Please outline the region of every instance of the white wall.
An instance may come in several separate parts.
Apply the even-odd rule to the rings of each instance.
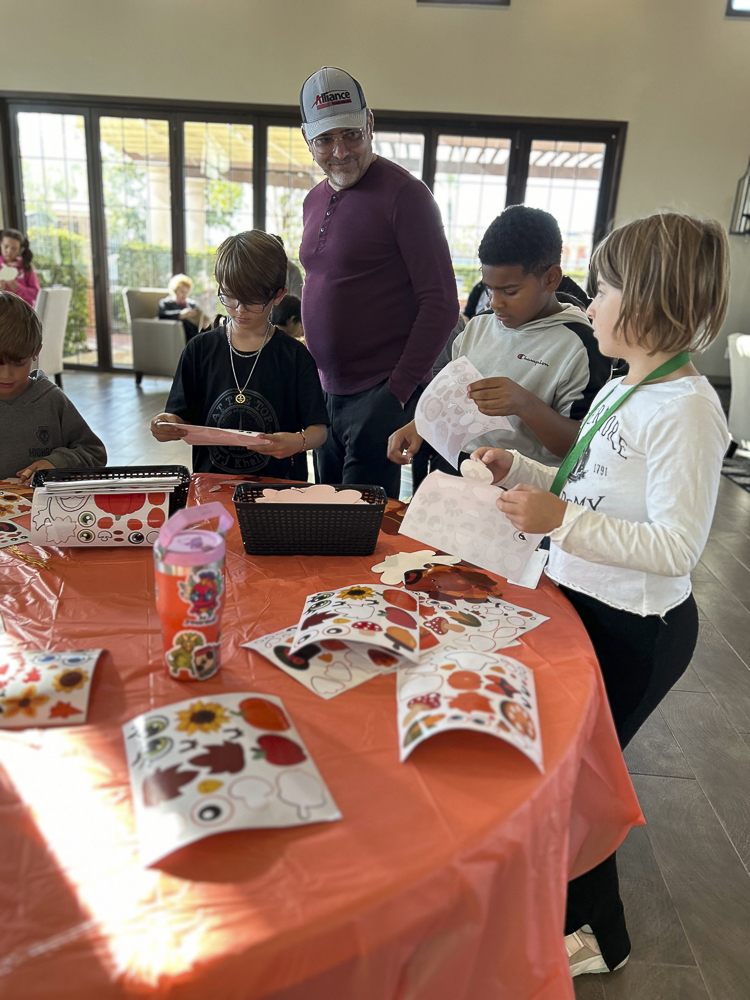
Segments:
[[[303,78],[323,64],[343,65],[361,80],[370,105],[384,109],[621,120],[630,123],[617,211],[618,223],[666,207],[729,221],[735,187],[750,155],[750,19],[725,19],[725,0],[512,0],[510,9],[417,8],[415,0],[154,0],[24,0],[22,16],[4,19],[1,37],[0,88],[11,90],[103,94],[295,105]],[[732,236],[732,293],[725,332],[750,329],[750,246]],[[727,374],[722,337],[704,357],[702,366],[708,374]]]

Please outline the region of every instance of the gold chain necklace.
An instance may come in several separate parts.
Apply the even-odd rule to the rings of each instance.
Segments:
[[[250,381],[262,351],[266,344],[272,325],[269,320],[263,342],[260,348],[257,352],[249,375],[244,385],[240,388],[234,365],[233,354],[238,353],[232,344],[231,335],[231,319],[226,328],[227,332],[227,338],[230,351],[230,362],[237,390],[237,394],[234,401],[240,405],[246,401],[245,391]]]

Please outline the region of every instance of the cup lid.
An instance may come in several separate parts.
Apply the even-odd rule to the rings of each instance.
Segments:
[[[225,556],[225,538],[217,532],[207,530],[193,529],[181,531],[173,537],[165,550],[157,551],[157,557],[160,561],[170,565],[195,566],[222,560]]]

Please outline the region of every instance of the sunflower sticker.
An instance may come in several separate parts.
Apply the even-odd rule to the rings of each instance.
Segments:
[[[176,727],[178,731],[185,732],[189,735],[198,732],[210,732],[220,730],[222,726],[230,721],[230,716],[226,709],[219,703],[198,701],[193,703],[185,710],[176,713],[179,721]]]
[[[92,679],[101,649],[61,651],[27,651],[14,653],[12,662],[0,663],[0,672],[3,676],[3,695],[0,699],[0,728],[21,728],[27,726],[66,726],[85,723]]]
[[[343,600],[362,601],[376,596],[372,588],[365,586],[353,586],[342,590],[338,593],[338,597]]]
[[[5,720],[21,714],[29,718],[35,718],[37,709],[47,703],[50,699],[49,695],[38,694],[35,685],[29,685],[16,697],[7,697],[0,700]]]
[[[88,683],[90,675],[85,671],[79,668],[72,668],[64,671],[53,678],[53,683],[55,690],[66,693],[83,688]]]

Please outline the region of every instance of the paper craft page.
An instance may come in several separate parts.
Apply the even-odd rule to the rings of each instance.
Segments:
[[[498,599],[490,599],[477,603],[461,600],[446,601],[439,599],[421,597],[420,602],[420,619],[422,626],[436,636],[441,647],[459,650],[468,650],[488,653],[505,647],[528,631],[547,621],[547,617]]]
[[[14,652],[4,654],[0,667],[0,728],[15,728],[72,725],[86,721],[92,676],[102,649],[89,650]]]
[[[13,281],[17,279],[18,275],[18,269],[15,267],[4,263],[0,265],[0,280],[5,281]]]
[[[310,503],[343,504],[347,505],[356,504],[362,505],[367,503],[362,497],[361,492],[356,490],[336,490],[333,486],[324,484],[317,484],[312,486],[300,488],[293,487],[276,490],[272,488],[263,489],[262,495],[255,498],[255,503]]]
[[[189,432],[180,439],[188,444],[193,445],[216,446],[247,446],[262,437],[260,433],[227,428],[209,427],[201,425],[179,424],[180,429]],[[162,421],[161,424],[167,424],[170,422]]]
[[[136,492],[132,493],[49,495],[44,488],[38,488],[34,494],[31,521],[31,542],[40,545],[63,545],[67,547],[98,546],[151,546],[158,537],[159,530],[169,516],[169,492]]]
[[[13,545],[24,544],[30,540],[30,535],[29,531],[10,519],[2,519],[0,522],[0,549]]]
[[[379,647],[401,655],[410,660],[417,660],[419,655],[418,597],[403,590],[376,585],[351,585],[340,589],[322,592],[308,596],[291,650],[295,652],[310,643],[331,639]]]
[[[451,652],[442,650],[423,662],[398,669],[397,678],[398,726],[401,761],[405,760],[416,746],[436,733],[458,729],[479,731],[502,739],[516,747],[543,770],[541,738],[533,675],[522,663],[503,655],[461,651]]]
[[[508,518],[496,506],[495,502],[499,494],[497,487],[434,471],[426,477],[409,504],[400,528],[401,533],[433,547],[458,556],[476,565],[507,578],[516,578],[521,574],[543,536],[539,534],[525,534],[515,529]]]
[[[31,497],[34,492],[30,489],[7,487],[0,484],[0,516],[3,520],[17,517],[30,512],[32,508],[32,504]]]
[[[379,674],[393,672],[399,664],[405,662],[399,655],[381,647],[360,647],[335,639],[324,639],[302,646],[295,652],[290,652],[298,626],[293,626],[243,644],[244,647],[258,652],[290,676],[324,699],[330,699],[361,684]]]
[[[467,386],[484,378],[466,357],[462,356],[449,363],[431,382],[418,401],[415,414],[416,429],[420,436],[430,443],[448,462],[457,468],[459,456],[465,445],[475,438],[492,430],[512,428],[507,418],[502,416],[486,416],[480,412],[477,405],[467,394]]]
[[[179,848],[216,833],[242,829],[291,827],[343,818],[279,697],[248,692],[189,699],[141,714],[123,726],[140,853],[143,863],[149,866]]]

